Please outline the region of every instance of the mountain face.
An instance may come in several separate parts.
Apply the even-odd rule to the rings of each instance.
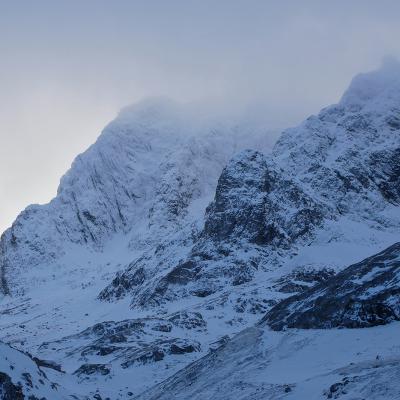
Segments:
[[[142,398],[233,398],[254,399],[305,398],[316,389],[314,398],[338,398],[347,390],[375,399],[368,385],[373,379],[385,386],[398,371],[394,331],[399,318],[398,293],[398,236],[400,221],[400,65],[388,62],[380,70],[356,76],[338,104],[327,107],[295,128],[285,130],[272,149],[267,139],[267,130],[248,121],[226,122],[195,117],[191,110],[168,101],[149,101],[126,109],[106,127],[95,144],[77,158],[62,180],[56,197],[47,205],[27,207],[0,240],[1,340],[61,366],[66,373],[53,378],[62,387],[78,387],[76,398],[126,399],[144,393]],[[315,363],[302,375],[285,373],[265,381],[263,374],[277,366],[284,371],[302,360],[291,354],[298,349]],[[374,335],[376,331],[385,342],[378,348],[385,354],[393,350],[393,358],[371,373],[373,350],[365,344]],[[332,368],[316,372],[331,356],[325,345],[331,340],[337,353],[357,348],[365,357],[349,351],[347,359],[337,358]],[[336,382],[342,368],[351,371],[350,363],[356,362],[361,375]],[[385,398],[396,399],[397,386]],[[308,328],[294,334],[290,328]],[[319,338],[314,329],[325,329]],[[357,329],[336,331],[335,327]]]
[[[287,249],[295,241],[310,236],[313,228],[321,223],[323,217],[319,204],[315,202],[295,184],[280,177],[274,165],[268,165],[266,158],[257,151],[246,150],[231,160],[223,170],[218,182],[214,201],[207,207],[204,226],[187,257],[175,265],[154,284],[152,288],[147,288],[144,277],[146,268],[137,263],[130,266],[127,272],[117,277],[100,295],[101,300],[120,296],[134,286],[132,306],[143,306],[156,305],[189,296],[204,298],[224,290],[229,286],[238,286],[252,281],[256,272],[268,259],[273,251],[278,248]]]
[[[268,312],[256,327],[248,328],[208,355],[193,363],[158,385],[136,398],[142,400],[197,399],[211,398],[219,400],[237,398],[250,400],[262,399],[396,399],[400,394],[400,385],[396,377],[400,372],[400,343],[398,339],[400,324],[399,274],[400,270],[399,255],[400,247],[398,243],[375,255],[346,268],[335,276],[311,288],[280,302]],[[331,329],[340,327],[353,329]]]
[[[398,333],[400,326],[398,322],[386,326],[363,329],[323,330],[295,330],[284,332],[275,332],[259,327],[248,328],[237,335],[229,342],[218,349],[188,366],[171,377],[135,398],[135,400],[168,400],[205,399],[228,400],[232,399],[251,400],[309,399],[314,400],[343,399],[371,399],[378,400],[397,399],[400,394],[400,386],[397,378],[400,372]]]
[[[3,343],[0,343],[0,398],[4,400],[22,400],[26,399],[33,400],[51,399],[58,400],[72,398],[73,394],[50,380],[48,375],[52,375],[57,376],[63,373],[57,365],[46,361],[33,358],[27,354],[22,353],[10,347]]]
[[[234,157],[224,169],[219,179],[214,200],[206,210],[204,226],[189,255],[154,284],[150,297],[136,299],[137,291],[133,290],[133,305],[158,304],[181,296],[212,293],[226,287],[228,280],[232,284],[251,281],[256,270],[268,264],[279,253],[296,249],[308,240],[311,246],[319,242],[324,244],[350,239],[348,230],[361,230],[358,240],[377,242],[373,231],[382,229],[393,234],[399,226],[399,176],[400,167],[398,126],[395,121],[400,121],[399,69],[387,64],[380,71],[356,77],[338,105],[327,107],[317,116],[311,117],[299,127],[286,130],[278,141],[269,157],[248,150]],[[124,287],[127,276],[122,274],[99,296],[105,299],[128,292]],[[131,277],[140,267],[130,267],[127,272]],[[193,289],[187,289],[188,283],[196,285]],[[317,230],[324,231],[323,240]]]
[[[193,202],[204,200],[207,204],[208,198],[215,188],[215,183],[222,168],[238,147],[246,144],[246,127],[239,133],[240,126],[234,124],[223,126],[209,126],[210,122],[198,122],[184,119],[184,109],[169,101],[154,100],[123,110],[117,119],[107,126],[95,144],[76,158],[71,168],[61,180],[56,197],[48,204],[43,206],[33,205],[24,210],[10,229],[4,233],[1,249],[2,289],[4,293],[25,292],[24,276],[28,270],[44,264],[48,265],[79,248],[101,251],[116,234],[130,234],[130,248],[143,250],[150,241],[150,246],[158,242],[159,238],[170,234],[167,228],[183,222]],[[267,140],[261,137],[261,132],[256,132],[255,143],[261,144]]]
[[[286,328],[299,328],[303,329],[318,328],[361,328],[387,324],[392,321],[400,321],[400,244],[396,243],[380,253],[347,268],[339,273],[334,277],[298,295],[289,298],[281,302],[267,313],[263,321],[274,329],[279,330]]]

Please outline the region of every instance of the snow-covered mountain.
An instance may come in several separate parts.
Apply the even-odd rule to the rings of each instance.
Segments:
[[[336,397],[337,393],[323,388],[356,355],[351,352],[317,375],[318,366],[328,362],[329,353],[322,350],[330,340],[338,352],[365,347],[370,338],[380,334],[385,342],[378,351],[397,354],[395,339],[396,323],[386,324],[399,318],[397,246],[360,263],[398,241],[400,222],[400,67],[395,61],[385,63],[379,70],[356,76],[338,104],[326,108],[297,127],[285,130],[271,151],[267,128],[246,121],[224,122],[195,116],[189,108],[167,101],[149,101],[123,110],[86,152],[78,156],[60,184],[57,195],[48,205],[28,207],[3,235],[0,244],[1,298],[1,341],[62,366],[66,373],[55,377],[55,382],[79,396],[96,396],[125,399],[144,392],[143,398],[192,398],[198,391],[198,398],[229,398],[228,386],[234,388],[235,398],[249,399],[306,396],[314,387],[316,399]],[[264,374],[276,365],[283,369],[302,360],[291,354],[294,348],[315,360],[308,373],[280,375],[268,380]],[[399,371],[395,357],[384,368],[373,372],[349,386],[361,391],[372,378],[389,385],[389,377]],[[365,327],[376,323],[355,324],[343,321],[379,321],[386,326],[352,331],[327,330],[317,334],[313,329],[328,327],[323,318],[330,320],[330,327]],[[274,328],[314,328],[305,332],[272,332],[265,323]],[[348,307],[349,298],[353,300],[352,312],[342,313],[340,307]],[[361,363],[369,363],[373,346]],[[208,389],[209,370],[216,370]],[[237,381],[247,367],[252,373]],[[387,399],[396,399],[394,386]],[[381,285],[366,285],[372,278]],[[332,316],[323,314],[331,306]],[[299,384],[307,379],[316,384]],[[288,356],[288,363],[277,361]]]
[[[391,322],[400,320],[400,243],[396,243],[383,251],[347,268],[325,282],[319,284],[298,295],[290,297],[277,305],[264,317],[263,322],[267,322],[272,328],[279,330],[286,328],[300,328],[304,329],[317,328],[362,328],[387,324]]]
[[[397,399],[400,395],[400,384],[397,378],[400,372],[400,342],[399,338],[400,320],[400,247],[397,243],[378,254],[346,268],[334,277],[281,302],[271,309],[257,326],[246,329],[218,349],[180,371],[172,377],[137,397],[142,400],[199,399],[247,399]],[[333,327],[352,328],[348,329],[332,329]]]
[[[95,144],[76,158],[71,168],[61,180],[57,195],[50,203],[43,206],[33,205],[24,210],[10,229],[5,232],[1,248],[2,292],[12,294],[27,291],[26,277],[32,269],[38,266],[52,264],[62,257],[82,248],[100,251],[117,234],[130,234],[130,248],[142,250],[159,242],[159,238],[168,235],[164,231],[185,219],[187,214],[197,212],[196,206],[198,202],[201,210],[213,193],[218,176],[223,166],[236,151],[250,143],[266,147],[269,141],[264,128],[256,128],[254,133],[250,125],[242,127],[237,123],[222,124],[192,117],[184,107],[167,100],[157,99],[124,109],[117,118],[106,127]],[[249,129],[255,137],[249,138]]]
[[[50,379],[64,374],[59,365],[43,360],[32,358],[29,354],[25,354],[14,349],[4,343],[0,343],[0,398],[4,400],[21,400],[28,399],[32,400],[49,399],[60,400],[74,397],[73,393],[66,390],[56,383],[51,381]]]
[[[284,332],[273,332],[264,327],[250,327],[234,337],[230,342],[185,368],[163,382],[139,396],[134,400],[200,400],[204,399],[227,400],[235,399],[246,400],[287,400],[323,400],[332,399],[355,400],[370,399],[379,400],[398,399],[400,395],[400,387],[398,378],[400,371],[400,350],[398,336],[400,324],[396,322],[387,326],[362,329],[322,330],[292,330]]]

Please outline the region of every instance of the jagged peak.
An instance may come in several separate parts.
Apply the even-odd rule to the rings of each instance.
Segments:
[[[106,127],[105,132],[111,132],[122,127],[127,127],[131,130],[136,128],[145,129],[147,133],[158,134],[162,136],[168,136],[168,134],[175,136],[198,136],[219,128],[231,128],[240,122],[239,118],[226,118],[220,110],[214,108],[210,105],[203,102],[182,102],[166,97],[149,97],[123,108],[114,120]]]
[[[400,87],[400,64],[399,60],[391,56],[387,56],[383,58],[381,66],[376,70],[356,75],[352,80],[349,87],[345,92],[340,102],[343,105],[347,106],[362,105],[380,98],[388,98],[392,97],[394,92],[398,91]]]
[[[178,119],[183,110],[184,107],[176,101],[166,97],[150,97],[125,107],[121,109],[115,121],[122,122],[130,124],[135,123],[142,123],[148,125],[152,125],[161,121]]]

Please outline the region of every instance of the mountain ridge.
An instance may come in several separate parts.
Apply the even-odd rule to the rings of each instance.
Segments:
[[[400,218],[400,67],[386,65],[379,70],[356,77],[338,104],[327,107],[298,126],[285,130],[269,154],[265,134],[266,128],[243,124],[212,125],[201,120],[192,126],[184,110],[169,102],[149,102],[123,110],[118,118],[107,126],[96,143],[76,159],[70,171],[62,178],[57,196],[47,206],[29,206],[1,238],[0,265],[3,297],[0,304],[3,326],[0,339],[44,359],[51,359],[65,369],[66,377],[56,379],[67,388],[79,384],[79,396],[93,395],[121,399],[145,392],[155,385],[202,363],[226,344],[233,352],[236,335],[258,332],[256,337],[277,337],[256,325],[259,320],[299,298],[343,275],[345,268],[397,242]],[[280,382],[278,387],[265,387],[278,397],[295,389],[291,383]],[[308,341],[313,333],[299,333],[299,340]],[[332,330],[325,337],[339,338]]]

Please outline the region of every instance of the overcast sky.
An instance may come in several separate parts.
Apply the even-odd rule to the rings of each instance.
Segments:
[[[95,140],[102,128],[123,106],[149,96],[167,96],[182,101],[215,100],[229,107],[255,103],[263,105],[266,115],[271,115],[271,126],[295,124],[310,113],[316,113],[322,107],[337,101],[355,73],[375,68],[386,54],[400,56],[400,0],[360,1],[303,1],[167,0],[152,1],[50,0],[0,0],[0,232],[10,225],[20,211],[29,204],[47,202],[55,194],[60,176],[68,169],[74,157]]]

